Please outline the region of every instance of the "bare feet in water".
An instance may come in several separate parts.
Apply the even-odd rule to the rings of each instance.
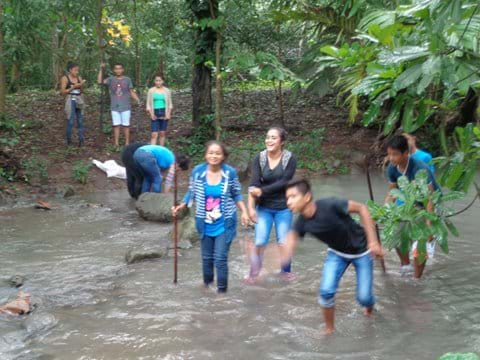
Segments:
[[[373,316],[374,307],[372,306],[373,307],[368,307],[364,309],[364,315],[369,317]]]
[[[305,335],[313,339],[321,340],[327,336],[331,335],[336,331],[332,328],[326,328],[326,327],[320,330],[307,330],[305,333]]]

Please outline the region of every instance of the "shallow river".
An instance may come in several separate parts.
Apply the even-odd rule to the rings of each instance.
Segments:
[[[316,301],[320,275],[326,248],[316,240],[308,239],[301,245],[294,259],[295,282],[286,285],[278,280],[271,265],[262,286],[244,286],[242,280],[248,270],[240,240],[251,237],[250,232],[240,234],[232,247],[230,258],[230,285],[228,298],[218,302],[213,291],[202,291],[199,247],[181,251],[178,286],[172,284],[172,257],[126,266],[123,259],[127,249],[138,244],[167,244],[166,233],[169,226],[143,222],[138,216],[126,191],[95,194],[81,198],[54,201],[56,208],[51,211],[34,210],[31,206],[0,210],[0,302],[4,302],[18,292],[5,283],[11,275],[20,274],[28,279],[22,289],[31,293],[37,307],[31,315],[13,319],[0,315],[0,359],[250,359],[434,359],[447,352],[480,352],[480,246],[479,235],[480,203],[454,220],[461,230],[461,238],[450,239],[451,254],[445,255],[438,249],[421,281],[400,277],[396,255],[389,253],[386,259],[388,274],[383,276],[378,266],[375,271],[375,288],[377,299],[377,311],[373,319],[365,318],[355,300],[355,275],[352,267],[344,276],[337,297],[336,334],[326,338],[311,336],[323,325],[320,309]],[[362,174],[317,180],[315,186],[316,196],[337,195],[363,201],[367,200],[368,192]],[[385,181],[375,176],[373,183],[376,195],[380,200],[385,194]],[[468,202],[468,198],[455,204],[458,209]]]

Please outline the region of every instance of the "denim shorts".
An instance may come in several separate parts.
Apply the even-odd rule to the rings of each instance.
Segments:
[[[156,118],[156,120],[152,120],[151,123],[151,131],[153,132],[157,132],[161,131],[163,132],[167,130],[168,120],[165,119],[165,109],[154,109],[154,114]]]

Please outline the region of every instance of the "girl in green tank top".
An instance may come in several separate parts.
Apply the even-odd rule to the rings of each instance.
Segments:
[[[167,126],[170,119],[173,107],[170,90],[164,86],[164,80],[162,76],[156,75],[154,81],[155,86],[149,89],[147,96],[146,109],[150,116],[151,120],[151,145],[157,145],[157,141],[159,138],[159,144],[163,146],[165,143]]]

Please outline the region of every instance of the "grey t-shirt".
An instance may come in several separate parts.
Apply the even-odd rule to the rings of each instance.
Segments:
[[[111,106],[111,110],[121,112],[126,111],[131,109],[130,96],[130,91],[133,87],[132,80],[128,77],[123,76],[119,79],[114,76],[110,76],[104,81],[109,88],[110,92]]]

